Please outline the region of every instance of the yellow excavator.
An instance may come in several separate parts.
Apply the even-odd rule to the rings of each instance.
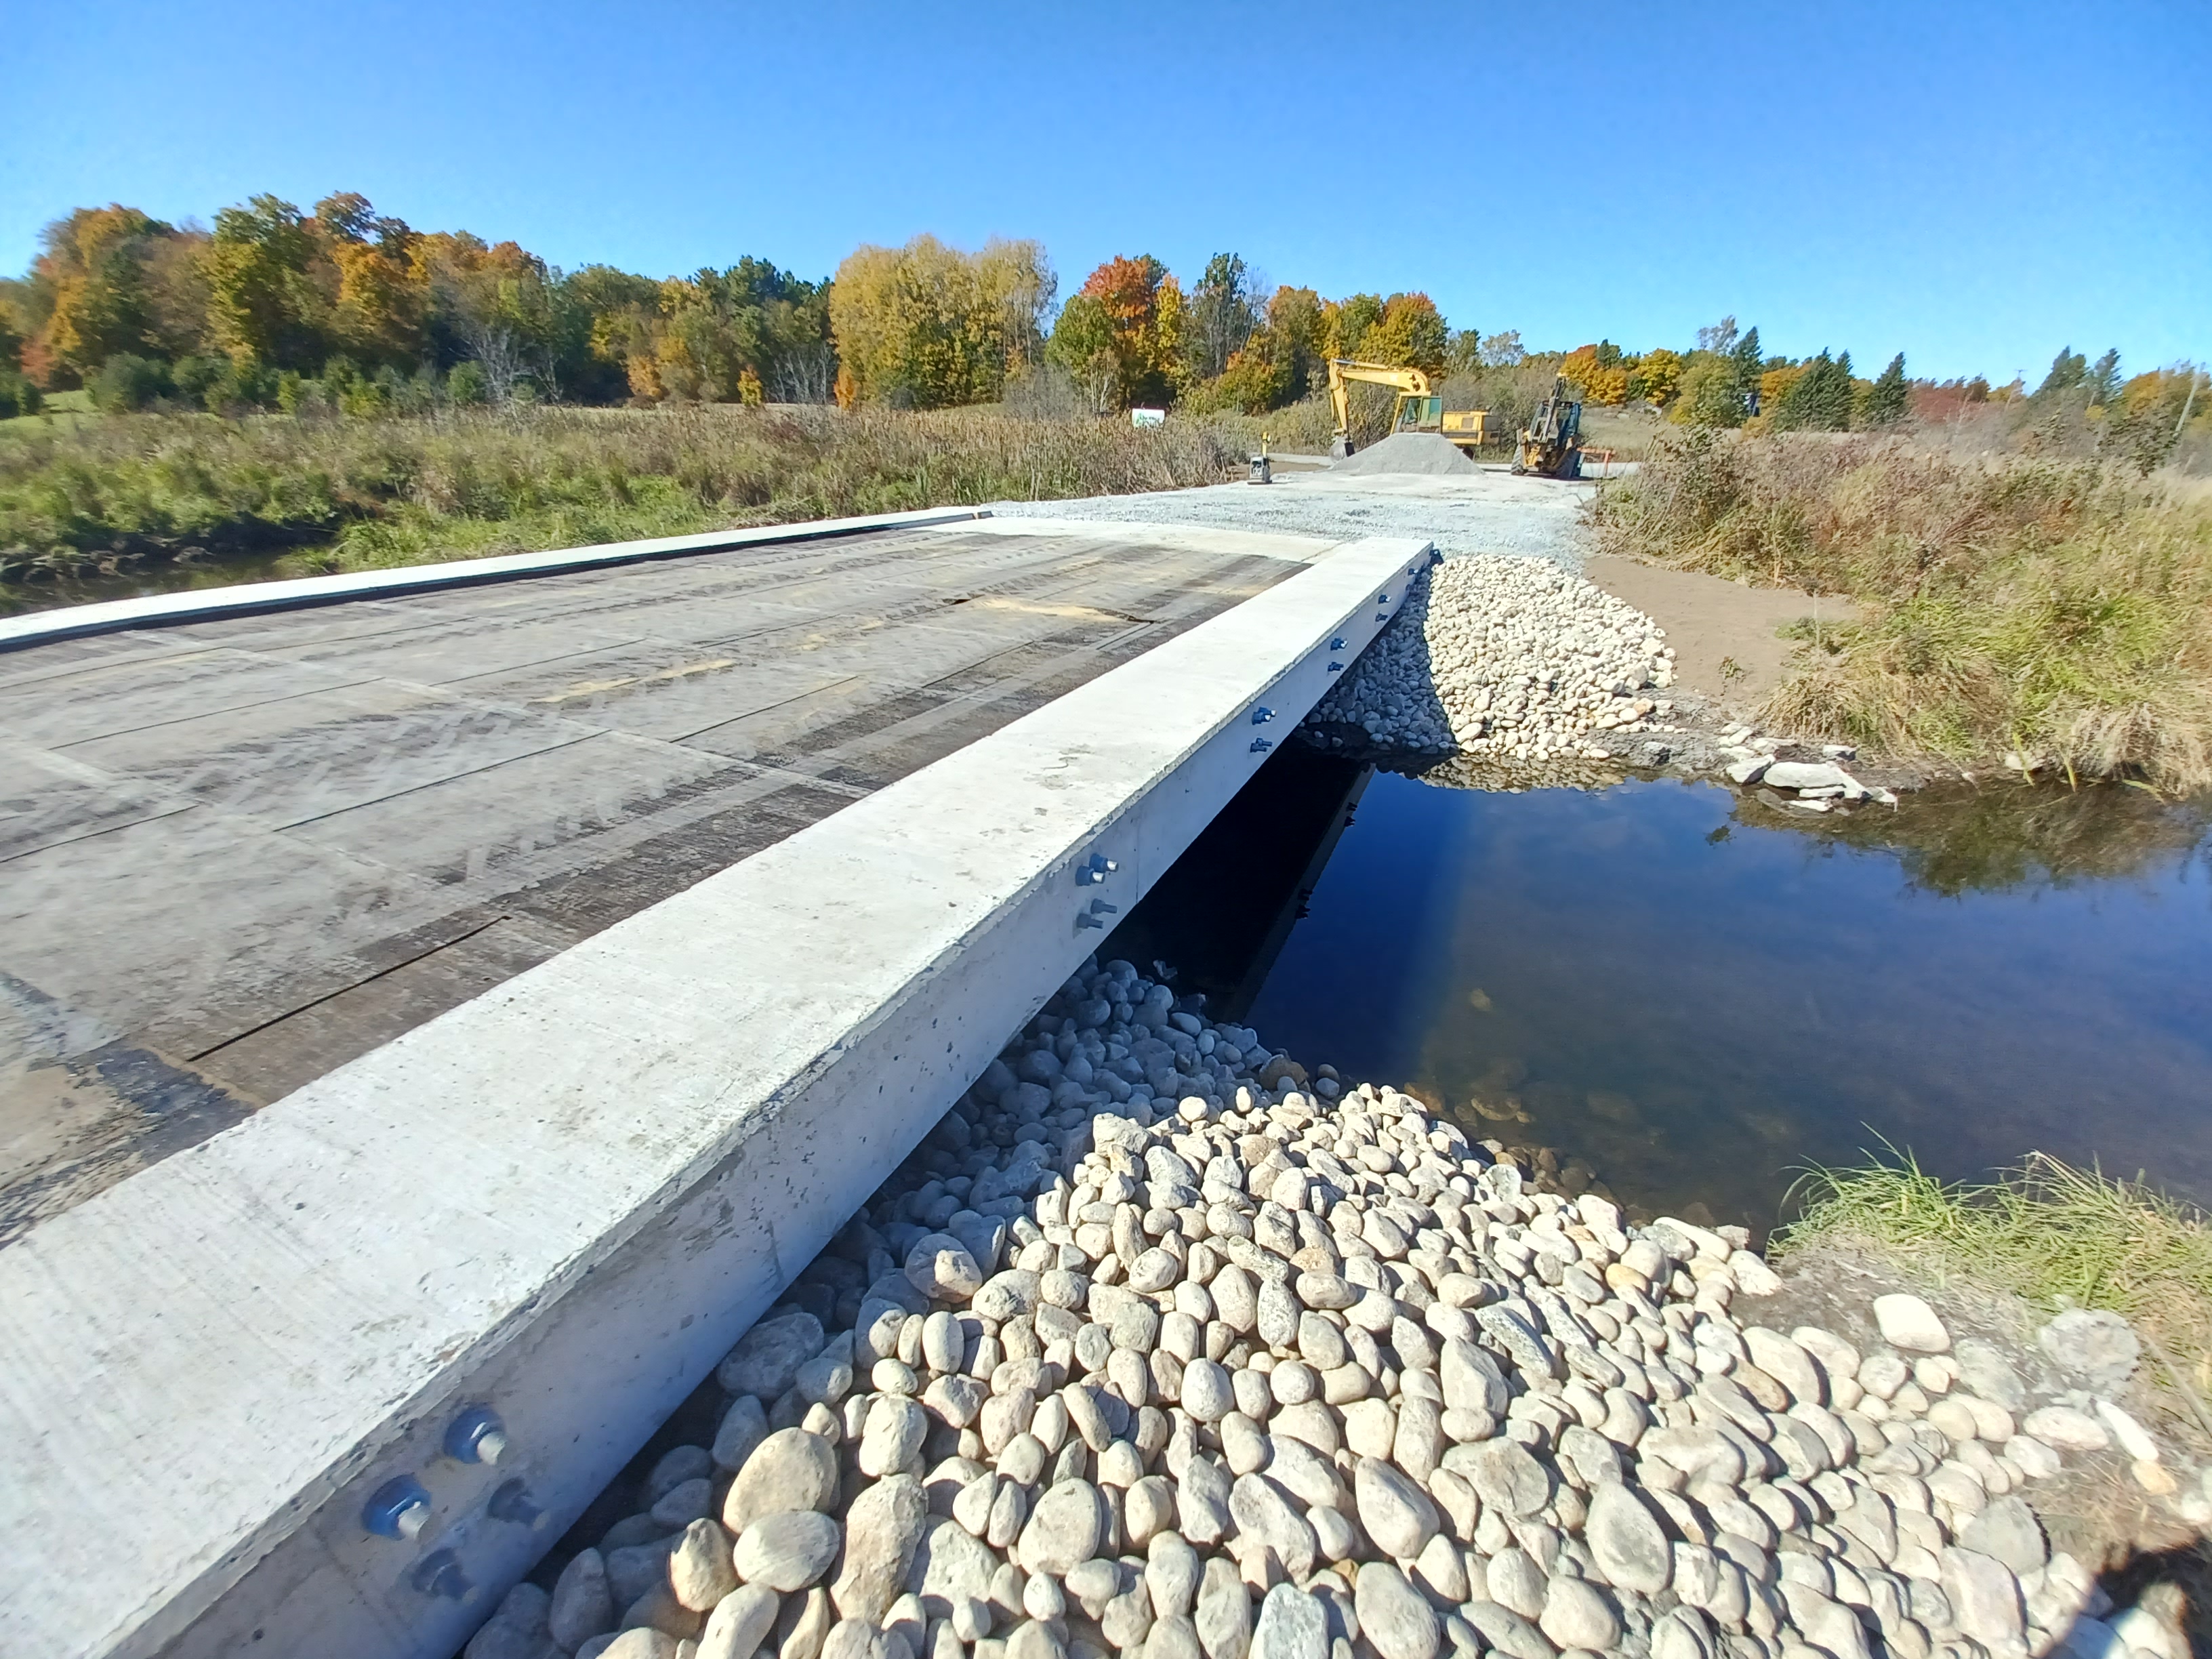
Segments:
[[[1580,430],[1581,403],[1573,399],[1569,381],[1559,375],[1549,397],[1538,405],[1530,426],[1521,430],[1512,472],[1566,479],[1579,478],[1582,457]]]
[[[1334,359],[1328,363],[1328,389],[1336,421],[1331,453],[1334,459],[1346,459],[1354,450],[1350,436],[1350,386],[1355,383],[1382,386],[1395,390],[1391,432],[1438,432],[1472,457],[1486,440],[1486,410],[1445,411],[1424,371],[1350,359]]]

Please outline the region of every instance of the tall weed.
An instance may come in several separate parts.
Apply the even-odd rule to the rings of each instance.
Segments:
[[[549,409],[358,420],[133,415],[19,433],[0,426],[0,583],[19,584],[94,569],[298,549],[285,568],[333,570],[940,505],[1151,490],[1220,482],[1242,468],[1243,458],[1211,427],[1180,422],[1144,431],[1109,421],[1034,421],[977,410],[931,413],[698,405],[634,410]]]
[[[1635,478],[1607,492],[1594,511],[1601,546],[1694,571],[1856,599],[1863,620],[1825,629],[1766,706],[1766,719],[1793,730],[1966,764],[2014,750],[2033,765],[2079,777],[2133,776],[2164,790],[2212,787],[2212,507],[2203,493],[2092,461],[1961,458],[1893,439],[1794,434],[1746,439],[1699,430],[1662,443]]]

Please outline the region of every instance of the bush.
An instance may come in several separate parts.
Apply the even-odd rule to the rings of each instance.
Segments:
[[[19,368],[9,364],[0,364],[0,419],[39,413],[45,400],[40,390]]]
[[[169,374],[174,396],[180,404],[206,407],[210,391],[225,380],[230,370],[229,359],[211,356],[189,356],[176,362]]]
[[[276,403],[279,390],[279,375],[249,362],[232,360],[222,362],[219,372],[206,384],[200,398],[207,411],[220,415],[239,415],[258,407],[269,407]]]
[[[483,366],[472,359],[455,365],[447,378],[447,395],[454,404],[465,408],[481,408],[489,402],[489,381]]]
[[[87,386],[94,407],[105,413],[131,412],[150,408],[172,389],[167,364],[128,353],[110,356]]]

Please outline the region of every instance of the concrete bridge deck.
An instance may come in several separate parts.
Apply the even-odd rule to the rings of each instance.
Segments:
[[[1429,544],[1012,520],[925,531],[911,524],[793,549],[641,545],[590,556],[627,571],[459,590],[514,568],[390,573],[375,603],[277,611],[337,594],[268,585],[208,606],[195,594],[163,618],[141,600],[0,626],[9,843],[0,851],[0,964],[16,983],[9,1079],[33,1130],[107,1115],[109,1162],[51,1158],[0,1258],[0,1650],[99,1659],[205,1659],[248,1650],[355,1659],[447,1659],[1058,986],[1266,766],[1270,753],[1385,626]],[[455,1414],[489,1408],[507,1440],[495,1468],[452,1450]],[[392,1492],[410,1492],[415,1532],[384,1519]]]
[[[989,519],[750,545],[658,562],[58,640],[0,655],[0,1243],[622,919],[750,855],[1282,580],[1333,544],[1289,535]]]

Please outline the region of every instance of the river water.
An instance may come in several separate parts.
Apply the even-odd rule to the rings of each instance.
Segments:
[[[2039,1150],[2212,1201],[2212,816],[2112,787],[2072,794],[2017,787],[1908,797],[1899,809],[1814,820],[1718,785],[1657,778],[1513,792],[1449,787],[1292,752],[1256,783],[1111,941],[1116,951],[1181,963],[1182,981],[1304,1062],[1419,1090],[1477,1136],[1553,1151],[1572,1181],[1595,1176],[1632,1206],[1768,1226],[1807,1165],[1852,1163],[1887,1142],[1948,1178],[1974,1178]]]

